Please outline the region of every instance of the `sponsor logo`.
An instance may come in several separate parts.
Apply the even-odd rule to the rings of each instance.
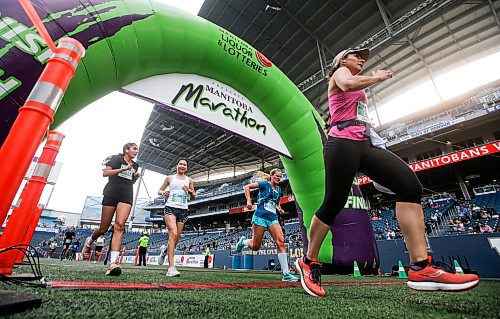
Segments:
[[[272,67],[272,62],[263,55],[263,54],[256,50],[255,53],[258,60],[261,65],[265,67]]]
[[[263,55],[257,51],[256,51],[248,44],[234,35],[227,31],[223,29],[219,29],[220,33],[220,37],[218,41],[217,40],[217,45],[222,48],[222,50],[230,56],[244,64],[245,66],[249,67],[260,74],[264,76],[268,76],[268,71],[266,68],[272,67],[272,63]],[[255,62],[254,53],[253,55],[254,50],[258,62]]]
[[[430,278],[435,278],[440,277],[440,276],[445,274],[446,273],[442,270],[438,270],[436,273],[432,274],[428,275],[430,274],[421,274],[422,276]]]

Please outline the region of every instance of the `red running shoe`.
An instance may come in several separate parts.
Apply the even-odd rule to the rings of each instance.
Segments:
[[[429,263],[424,269],[412,264],[408,273],[408,280],[407,284],[410,288],[415,290],[430,291],[438,290],[451,291],[461,291],[468,290],[478,285],[480,280],[478,276],[473,274],[457,274],[454,269],[445,263],[439,261],[433,262],[429,256]]]
[[[295,265],[301,277],[301,282],[302,286],[306,292],[312,296],[325,296],[325,292],[321,285],[321,271],[320,273],[321,264],[318,262],[312,262],[308,265],[304,262],[304,258],[297,258]]]

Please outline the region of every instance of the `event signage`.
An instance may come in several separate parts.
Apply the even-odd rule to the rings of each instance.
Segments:
[[[212,79],[192,74],[179,74],[175,73],[155,76],[138,81],[124,87],[123,91],[160,103],[161,105],[221,128],[281,154],[290,157],[290,154],[281,137],[273,125],[260,109],[241,93],[227,85]]]
[[[276,247],[261,247],[258,251],[254,251],[246,248],[242,250],[242,255],[274,255],[278,254],[278,251]],[[303,247],[298,247],[294,246],[288,247],[288,245],[287,244],[286,251],[288,254],[289,258],[299,258],[303,256]]]
[[[500,141],[495,141],[495,142],[488,144],[452,153],[418,162],[409,164],[410,168],[415,172],[417,172],[442,166],[451,164],[475,158],[500,152]],[[360,185],[368,184],[373,182],[369,177],[365,176],[357,177],[356,182]]]
[[[204,268],[204,262],[205,256],[201,254],[196,255],[174,255],[174,260],[175,266],[182,266],[189,267]],[[151,255],[153,256],[148,255],[146,259],[148,264],[158,264],[158,255]],[[125,263],[134,263],[136,259],[136,255],[130,255],[128,256],[124,256],[122,262]],[[208,267],[213,269],[214,256],[210,254],[209,259]],[[165,259],[164,265],[168,265],[167,257]]]

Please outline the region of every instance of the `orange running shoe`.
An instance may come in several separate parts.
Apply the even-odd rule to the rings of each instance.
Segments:
[[[452,267],[445,263],[439,261],[433,262],[429,256],[429,264],[424,268],[412,265],[408,273],[408,280],[407,284],[410,288],[415,290],[430,291],[438,290],[451,291],[461,291],[468,290],[478,285],[480,280],[478,276],[474,274],[458,274]]]
[[[305,262],[304,257],[296,260],[295,266],[299,273],[301,278],[301,282],[302,286],[306,292],[312,296],[318,296],[322,297],[325,296],[325,292],[321,285],[321,271],[320,273],[321,264],[318,262],[311,262],[308,266]]]

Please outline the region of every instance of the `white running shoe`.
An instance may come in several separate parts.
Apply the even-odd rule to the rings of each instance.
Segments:
[[[121,268],[119,264],[115,262],[112,262],[109,266],[105,274],[105,275],[114,276],[119,276],[122,272]]]
[[[180,272],[174,267],[170,267],[172,268],[168,268],[168,270],[166,274],[166,276],[171,277],[178,277],[180,276]]]
[[[167,256],[167,248],[166,246],[164,250],[160,252],[160,254],[158,258],[158,265],[163,265],[165,261],[165,257]]]

